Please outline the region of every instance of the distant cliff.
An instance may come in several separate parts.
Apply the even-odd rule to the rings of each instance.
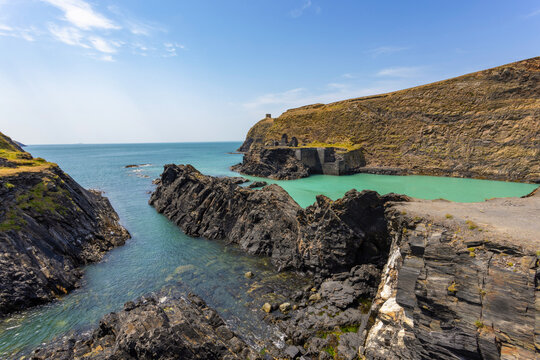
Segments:
[[[365,158],[365,171],[387,173],[389,168],[394,173],[438,175],[533,182],[540,182],[540,57],[529,59],[443,81],[386,94],[347,100],[329,104],[316,104],[289,110],[277,118],[265,118],[251,128],[239,150],[245,152],[259,147],[275,145],[285,133],[290,138],[295,137],[301,147],[333,146],[350,150],[361,148]]]
[[[0,317],[12,312],[49,301],[65,294],[76,286],[81,274],[79,267],[88,263],[100,260],[104,253],[115,246],[122,245],[129,236],[126,230],[119,224],[117,215],[106,198],[96,191],[85,190],[55,164],[40,158],[34,158],[6,136],[0,133]]]

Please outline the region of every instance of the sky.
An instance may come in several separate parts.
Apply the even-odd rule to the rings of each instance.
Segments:
[[[396,1],[324,0],[151,0],[0,0],[0,131],[23,143],[36,144],[240,141],[252,125],[269,113],[276,117],[287,109],[314,103],[324,103],[407,88],[540,55],[540,0],[439,1],[435,0]]]

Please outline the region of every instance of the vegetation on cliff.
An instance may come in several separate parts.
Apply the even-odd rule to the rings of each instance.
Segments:
[[[289,110],[276,119],[265,119],[256,124],[248,133],[245,142],[240,149],[244,151],[279,140],[283,134],[297,138],[301,146],[333,146],[350,149],[363,148],[365,153],[366,166],[370,168],[400,168],[406,173],[459,176],[534,182],[540,182],[540,57],[529,59],[435,83],[385,94],[347,100],[329,104],[316,104]]]
[[[121,245],[130,236],[118,222],[118,218],[107,199],[97,192],[85,190],[56,165],[39,158],[34,159],[29,153],[25,152],[8,137],[0,133],[0,312],[0,316],[51,300],[66,293],[77,285],[80,275],[79,266],[101,259],[105,252],[115,246]]]

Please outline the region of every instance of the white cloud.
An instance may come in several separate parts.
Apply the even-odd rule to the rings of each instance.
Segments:
[[[116,47],[118,43],[112,42],[110,42],[102,38],[98,37],[91,37],[90,36],[89,41],[95,49],[101,52],[106,53],[116,53],[117,51]]]
[[[37,20],[40,25],[30,23],[25,27],[16,27],[4,22],[4,18],[8,19],[9,13],[2,12],[0,27],[0,37],[4,36],[22,39],[31,42],[44,40],[48,42],[52,39],[67,45],[88,49],[94,49],[96,53],[85,51],[81,54],[98,60],[110,61],[115,59],[111,56],[107,57],[102,55],[118,53],[127,50],[133,54],[142,56],[171,57],[177,56],[177,52],[186,48],[182,44],[168,40],[162,36],[167,32],[158,25],[149,23],[126,14],[124,10],[114,6],[109,6],[100,14],[88,0],[36,0],[42,8],[52,6],[62,11],[63,15],[60,19],[52,17]],[[50,14],[44,11],[40,14]],[[0,0],[1,7],[4,0]]]
[[[382,77],[389,77],[406,78],[417,77],[421,74],[423,67],[391,67],[393,68],[388,68],[380,70],[376,75]]]
[[[381,46],[376,48],[372,49],[366,51],[366,53],[373,55],[375,57],[381,55],[385,55],[394,53],[402,51],[409,49],[408,47],[387,46]]]
[[[164,45],[166,53],[166,54],[162,56],[167,57],[172,57],[177,56],[177,51],[178,49],[183,50],[185,49],[185,46],[181,44],[177,43],[165,43],[162,45]]]
[[[114,59],[111,55],[104,55],[100,57],[100,60],[108,62],[112,62],[116,61]]]
[[[4,36],[24,39],[25,40],[31,42],[35,41],[35,36],[39,33],[34,27],[26,28],[14,28],[10,26],[4,24],[0,24],[0,36]]]
[[[120,29],[120,26],[116,25],[114,22],[103,15],[97,12],[86,2],[82,0],[41,0],[51,5],[56,7],[64,12],[64,19],[79,28],[86,30],[93,28],[104,29]]]
[[[55,24],[50,23],[48,28],[51,34],[58,40],[66,44],[74,46],[79,46],[85,48],[91,47],[84,42],[84,36],[82,32],[77,29],[73,27],[61,27]]]
[[[294,9],[290,12],[290,16],[294,18],[297,18],[303,15],[304,11],[311,7],[312,5],[312,4],[311,0],[306,0],[302,6],[298,8]],[[319,7],[317,12],[320,12],[320,8]]]

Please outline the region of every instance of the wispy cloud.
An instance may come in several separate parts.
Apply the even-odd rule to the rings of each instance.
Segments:
[[[12,37],[17,38],[23,39],[31,42],[35,41],[35,38],[39,31],[33,27],[25,28],[15,28],[4,24],[0,24],[0,36]]]
[[[282,111],[286,109],[317,103],[327,103],[345,99],[377,94],[387,92],[395,89],[397,84],[379,84],[374,86],[362,87],[344,84],[339,84],[333,83],[327,85],[327,87],[318,91],[309,90],[305,88],[298,88],[276,93],[270,93],[259,96],[252,100],[243,104],[243,107],[249,110],[255,110],[261,113],[268,111],[278,109]]]
[[[158,24],[153,23],[141,20],[130,14],[125,9],[121,9],[115,5],[111,5],[106,8],[113,14],[114,14],[123,27],[127,28],[133,35],[141,36],[150,36],[155,33],[162,32],[166,32],[164,28]]]
[[[185,46],[181,44],[175,43],[165,43],[162,45],[164,45],[166,52],[163,56],[166,57],[172,57],[177,56],[177,50],[184,50],[185,48]]]
[[[117,51],[116,47],[120,45],[116,42],[111,42],[99,37],[90,37],[89,40],[93,47],[97,50],[104,53],[116,53]]]
[[[386,55],[410,49],[408,47],[388,46],[379,46],[381,47],[374,48],[366,51],[365,53],[370,54],[376,57],[380,55]]]
[[[312,5],[312,4],[311,0],[306,0],[303,4],[303,5],[290,11],[290,16],[294,18],[297,18],[303,15],[304,11],[311,7]],[[319,10],[320,12],[320,7]]]
[[[51,34],[58,40],[68,45],[79,46],[85,48],[89,48],[90,46],[84,43],[84,36],[82,32],[76,28],[72,27],[62,27],[52,23],[50,23],[48,27]]]
[[[25,27],[12,25],[9,21],[9,12],[11,3],[0,0],[0,6],[2,6],[2,23],[0,23],[0,36],[19,38],[27,41],[54,40],[63,44],[84,49],[83,55],[102,61],[114,61],[113,55],[119,55],[127,50],[132,54],[144,56],[174,57],[178,55],[178,50],[186,48],[183,45],[165,38],[166,30],[158,24],[153,24],[133,16],[116,6],[110,6],[99,10],[87,0],[41,0],[32,2],[33,6],[52,7],[61,11],[61,16],[32,19],[32,23]],[[43,11],[43,15],[51,13]]]
[[[390,68],[386,68],[379,71],[376,75],[380,77],[408,78],[417,77],[422,73],[423,67],[392,67]]]
[[[0,31],[3,31],[8,32],[13,31],[13,28],[9,26],[2,24],[0,24]]]
[[[533,11],[530,13],[524,16],[527,18],[532,17],[539,15],[540,15],[540,9],[536,9],[538,10]]]
[[[117,25],[111,20],[102,14],[94,10],[90,4],[82,0],[41,0],[56,7],[64,12],[64,20],[69,22],[80,29],[88,30],[93,28],[102,29],[120,29],[121,27]]]

